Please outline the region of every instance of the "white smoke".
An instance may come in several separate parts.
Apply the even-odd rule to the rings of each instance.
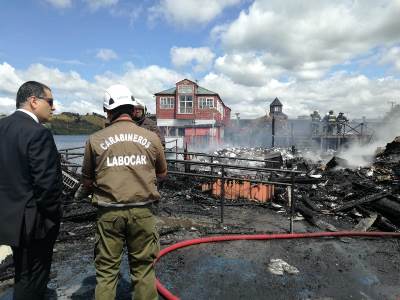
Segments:
[[[385,122],[374,132],[370,143],[362,145],[356,142],[354,143],[348,148],[342,151],[338,156],[347,160],[350,166],[355,168],[358,167],[368,167],[373,163],[376,153],[379,148],[384,148],[386,144],[392,142],[394,138],[400,135],[400,118],[392,118],[386,122]]]

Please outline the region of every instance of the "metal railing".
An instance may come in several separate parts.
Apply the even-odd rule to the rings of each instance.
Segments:
[[[245,161],[249,162],[278,164],[279,162],[272,160],[266,160],[243,158],[235,158],[204,153],[196,152],[190,152],[168,151],[167,149],[166,153],[173,153],[177,155],[184,155],[185,159],[167,159],[169,168],[167,174],[178,176],[182,176],[194,178],[204,178],[220,180],[221,184],[221,193],[219,198],[220,210],[220,223],[224,224],[225,198],[225,183],[229,181],[237,181],[241,182],[246,181],[252,184],[263,184],[281,186],[287,188],[287,199],[290,212],[290,219],[289,230],[292,234],[294,231],[293,223],[294,219],[296,201],[294,191],[296,180],[296,175],[302,174],[303,172],[293,170],[273,168],[244,166],[225,163],[216,163],[217,160],[226,159],[230,161]],[[62,157],[62,165],[67,168],[74,167],[81,167],[81,165],[70,161],[72,160],[83,157],[84,153],[76,150],[83,150],[85,147],[77,147],[73,148],[67,148],[58,150]],[[233,176],[228,176],[228,170],[240,170],[245,177]],[[202,157],[208,157],[211,162],[203,162],[190,160],[191,156]],[[197,172],[192,172],[191,166],[201,166],[206,167],[209,171],[202,170],[203,173]],[[262,179],[255,178],[251,178],[248,172],[257,172],[258,175],[263,174]],[[279,178],[273,179],[276,174],[284,174],[285,182]],[[263,178],[270,177],[267,179]]]

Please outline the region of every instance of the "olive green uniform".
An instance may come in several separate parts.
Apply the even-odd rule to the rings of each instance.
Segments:
[[[156,186],[157,182],[156,175],[165,172],[167,168],[162,145],[156,134],[138,126],[131,121],[125,120],[118,120],[104,129],[90,136],[86,146],[82,171],[83,177],[93,181],[93,203],[98,206],[97,228],[95,242],[95,262],[97,283],[95,294],[96,299],[115,299],[119,270],[124,244],[126,243],[132,283],[134,287],[135,299],[157,299],[153,263],[159,251],[158,235],[155,228],[155,219],[149,207],[151,203],[161,198]]]
[[[138,125],[143,128],[147,129],[157,134],[157,135],[160,139],[162,144],[164,147],[165,149],[165,138],[163,134],[161,132],[155,121],[147,117],[145,117],[142,122],[139,122]]]

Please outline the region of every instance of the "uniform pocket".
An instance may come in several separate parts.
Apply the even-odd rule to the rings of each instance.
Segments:
[[[124,232],[126,224],[125,225],[124,213],[121,211],[104,209],[99,212],[98,213],[98,217],[97,221],[98,231],[99,231],[103,232],[100,234],[120,235]]]
[[[146,218],[153,217],[153,214],[150,208],[146,207],[134,207],[136,208],[132,208],[131,211],[133,215],[134,219],[141,219]]]

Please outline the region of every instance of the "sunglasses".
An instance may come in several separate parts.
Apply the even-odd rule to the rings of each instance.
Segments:
[[[52,98],[38,97],[37,98],[41,100],[45,100],[49,105],[49,106],[53,107],[54,99]]]

